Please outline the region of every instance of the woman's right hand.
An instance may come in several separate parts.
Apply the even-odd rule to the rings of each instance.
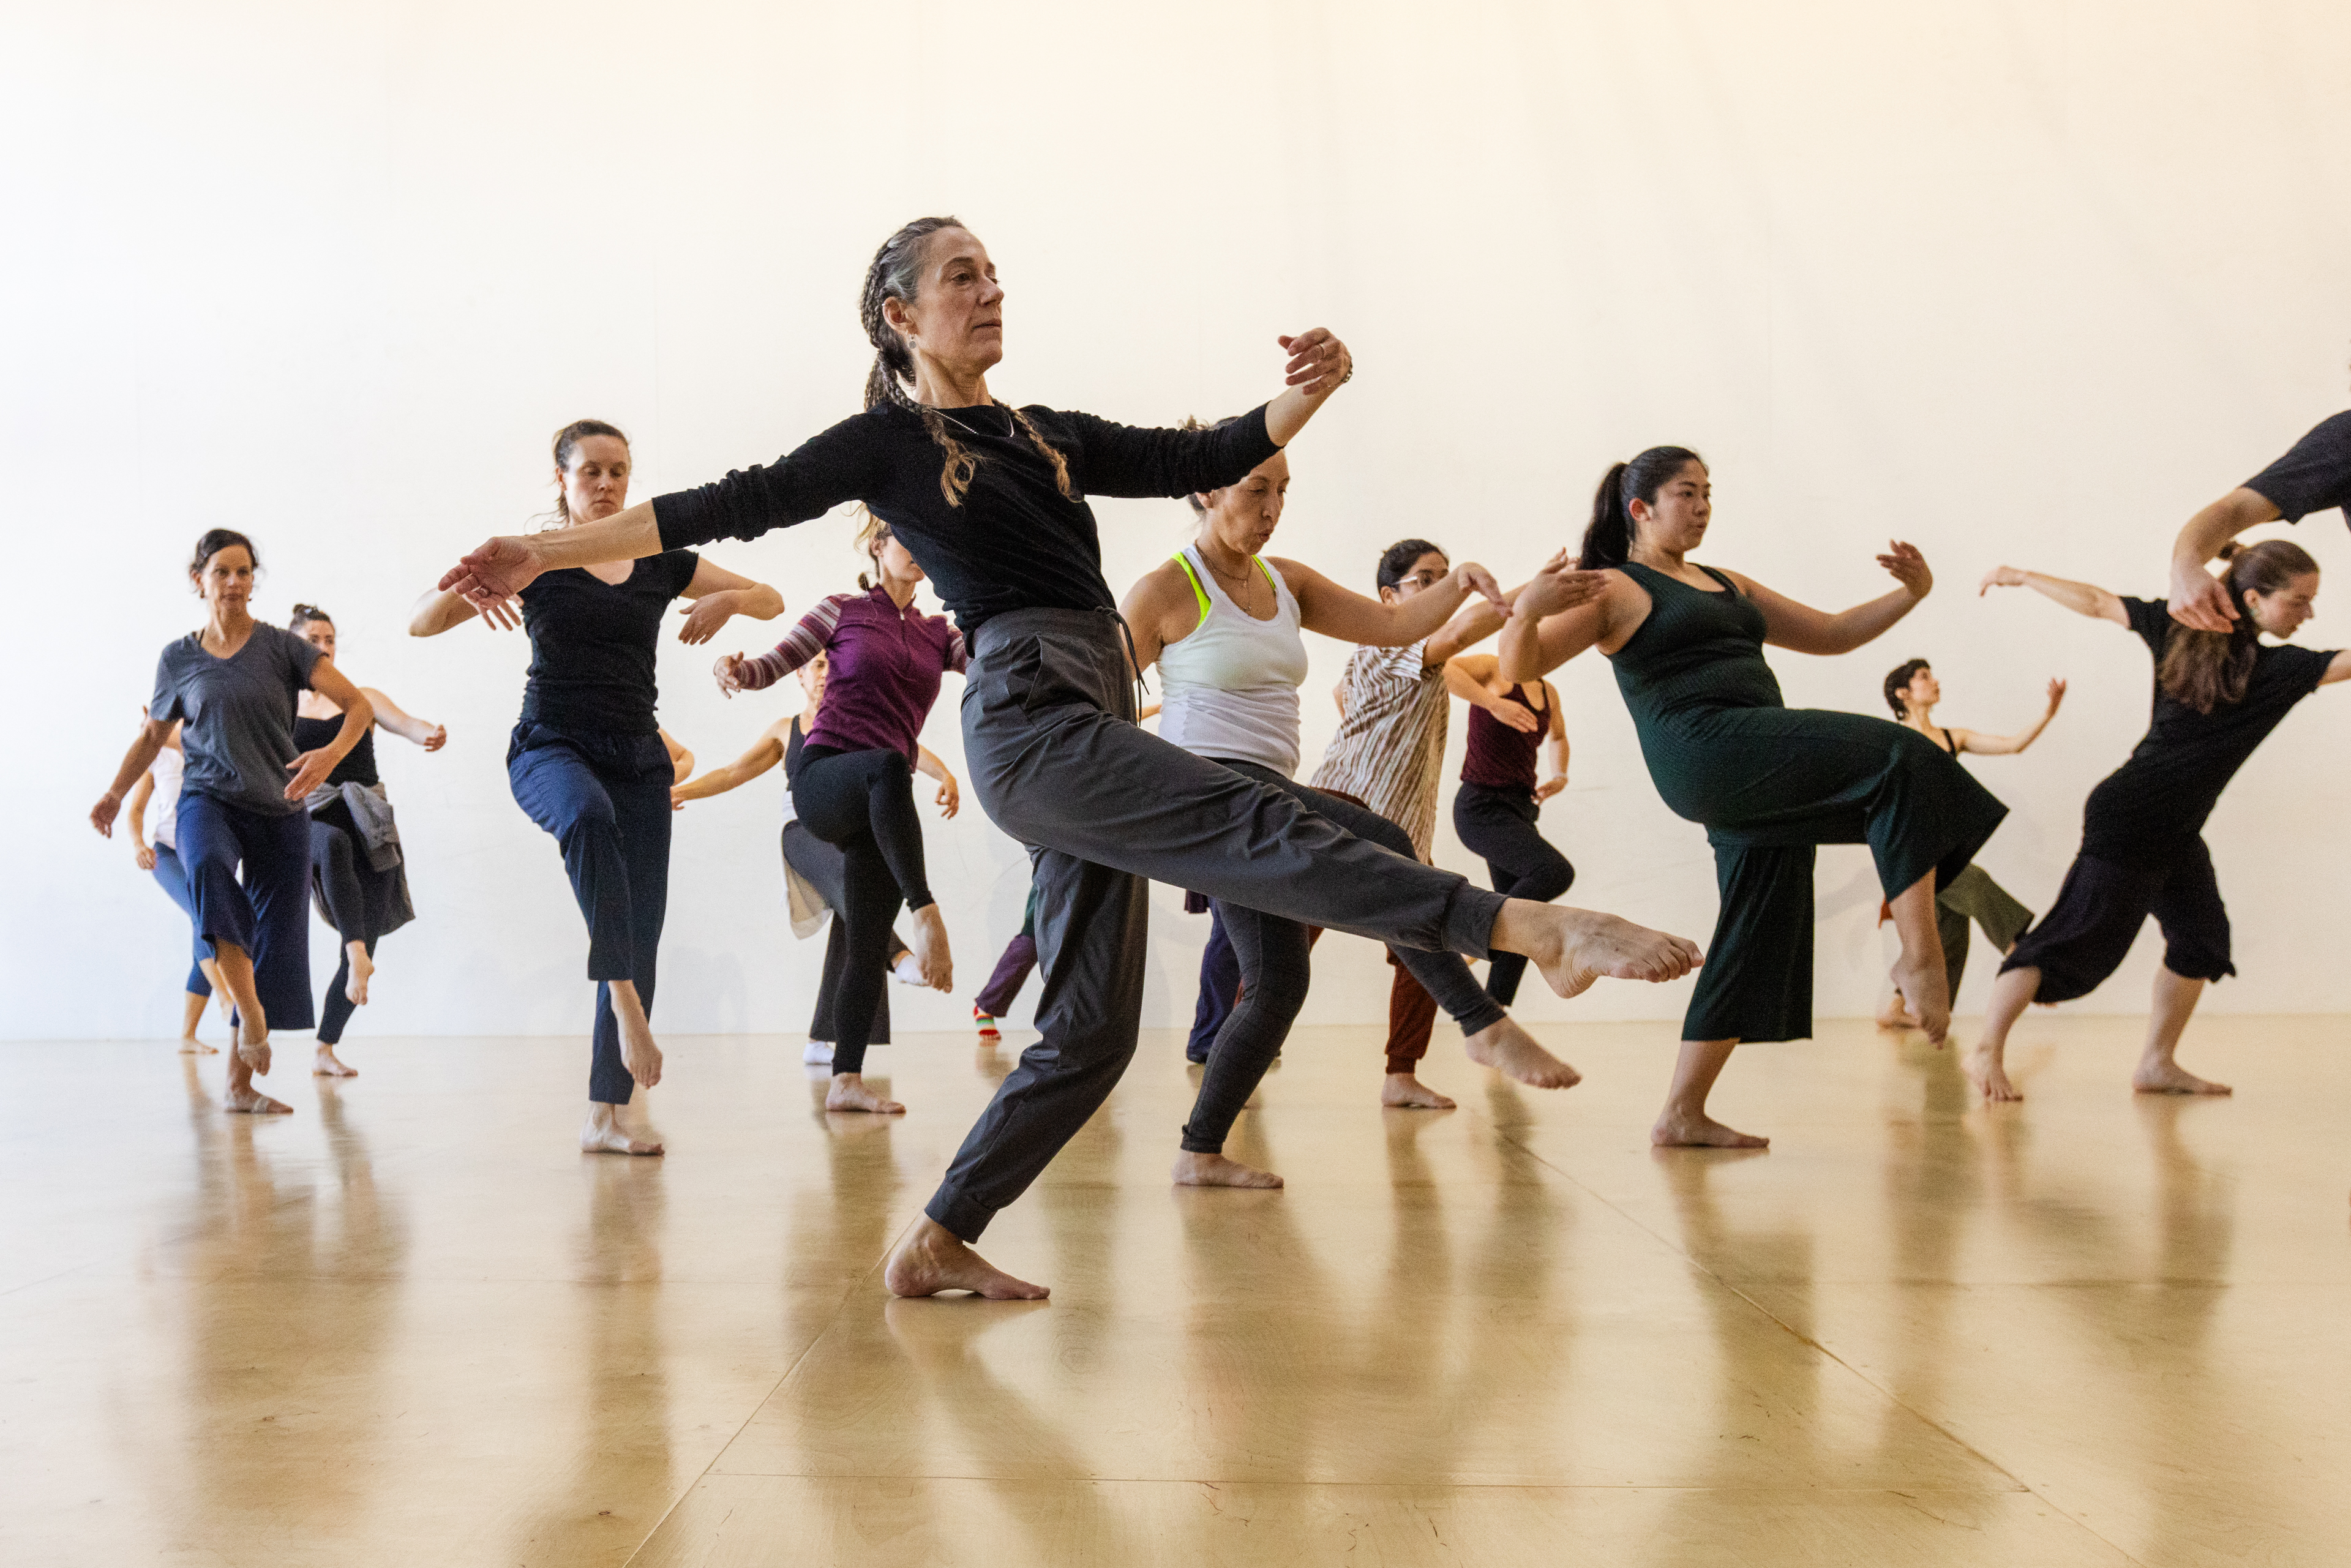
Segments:
[[[2063,678],[2052,678],[2048,687],[2048,714],[2053,716],[2057,713],[2067,692],[2067,682]]]
[[[134,855],[135,863],[141,872],[152,872],[156,863],[156,856],[152,848],[149,845],[142,842],[137,846]]]
[[[721,656],[714,664],[714,675],[719,690],[729,698],[745,688],[744,678],[745,655],[730,653]]]
[[[1980,597],[1986,595],[1992,587],[2025,586],[2027,575],[2023,570],[2002,564],[1994,568],[1985,575],[1980,586]]]
[[[458,566],[444,573],[439,587],[469,601],[488,623],[507,630],[520,623],[511,606],[517,595],[546,570],[546,564],[532,539],[522,536],[497,536],[463,556]]]
[[[1607,575],[1604,570],[1583,570],[1564,549],[1553,557],[1522,589],[1514,606],[1514,615],[1536,620],[1598,600],[1607,590]]]
[[[122,797],[117,792],[110,790],[100,798],[89,813],[89,820],[93,827],[102,837],[112,837],[112,827],[122,805]]]

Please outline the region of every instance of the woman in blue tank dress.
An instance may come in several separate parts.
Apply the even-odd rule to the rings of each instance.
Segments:
[[[92,825],[108,837],[126,793],[153,762],[177,722],[185,766],[175,821],[178,858],[184,871],[196,935],[209,949],[239,1015],[236,1045],[227,1062],[226,1110],[256,1113],[287,1113],[292,1108],[254,1088],[252,1078],[270,1071],[272,1028],[308,1029],[314,1023],[308,958],[308,818],[303,802],[353,747],[373,719],[369,700],[318,649],[279,628],[256,622],[249,611],[259,559],[249,538],[219,528],[201,538],[187,573],[208,610],[205,626],[165,646],[146,718],[110,789],[91,811]],[[326,746],[302,752],[294,736],[297,698],[306,689],[319,690],[343,709],[344,721]]]
[[[1497,653],[1503,679],[1534,680],[1595,643],[1610,658],[1658,793],[1677,814],[1707,826],[1716,854],[1721,910],[1685,1025],[1674,1082],[1651,1137],[1657,1145],[1763,1146],[1769,1140],[1732,1130],[1707,1114],[1707,1095],[1737,1044],[1810,1037],[1815,845],[1867,841],[1902,944],[1893,977],[1938,1044],[1949,1030],[1949,998],[1934,912],[1936,889],[1961,872],[2006,812],[1947,752],[1911,728],[1861,715],[1787,708],[1762,649],[1766,643],[1808,653],[1834,654],[1863,646],[1902,619],[1931,590],[1932,577],[1917,549],[1896,541],[1877,560],[1901,585],[1893,592],[1835,614],[1803,606],[1744,576],[1690,562],[1710,525],[1710,484],[1704,462],[1684,447],[1656,447],[1611,468],[1600,486],[1578,564],[1558,559],[1522,591]]]
[[[674,787],[680,772],[656,721],[655,655],[665,612],[673,600],[688,599],[679,641],[706,643],[735,614],[770,620],[783,611],[778,592],[679,549],[632,560],[546,573],[521,598],[519,618],[533,649],[522,710],[507,754],[510,789],[525,814],[557,841],[590,936],[587,977],[597,984],[588,1117],[580,1139],[583,1152],[659,1155],[664,1145],[630,1135],[620,1119],[636,1087],[653,1088],[662,1078],[662,1056],[648,1022],[665,911]],[[551,534],[590,525],[623,510],[632,463],[626,436],[606,422],[581,419],[559,430],[552,444],[559,501]],[[455,593],[433,590],[412,614],[412,635],[434,636],[476,615],[478,606]],[[485,619],[503,629],[518,623],[511,605],[489,604]]]
[[[1343,345],[1322,329],[1277,340],[1288,361],[1283,391],[1222,430],[1197,432],[1126,427],[1084,413],[998,402],[987,380],[1004,355],[1004,289],[978,238],[954,218],[919,218],[890,235],[869,266],[860,313],[874,353],[864,408],[775,462],[625,512],[572,534],[496,538],[465,554],[443,586],[494,608],[551,569],[641,557],[720,537],[751,538],[861,500],[894,528],[969,639],[973,664],[961,706],[967,764],[983,810],[1031,852],[1039,891],[1038,943],[1047,980],[1037,1020],[1043,1036],[1003,1083],[884,1269],[885,1287],[902,1297],[965,1289],[992,1297],[1038,1299],[1048,1292],[990,1266],[970,1245],[1092,1117],[1134,1056],[1142,1002],[1148,879],[1288,917],[1429,950],[1524,952],[1562,995],[1580,991],[1604,975],[1670,978],[1697,961],[1692,945],[1598,913],[1514,901],[1346,833],[1285,794],[1165,743],[1135,725],[1132,663],[1107,582],[1089,495],[1175,497],[1235,482],[1290,442],[1352,371]]]

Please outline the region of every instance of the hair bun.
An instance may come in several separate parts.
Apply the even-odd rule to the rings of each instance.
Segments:
[[[2222,544],[2215,558],[2221,562],[2231,561],[2247,548],[2241,540],[2232,538]]]

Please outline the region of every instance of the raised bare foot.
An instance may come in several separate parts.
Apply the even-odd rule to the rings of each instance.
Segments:
[[[1930,1042],[1940,1048],[1947,1036],[1951,1014],[1948,983],[1938,963],[1930,965],[1922,960],[1914,962],[1906,956],[1896,963],[1890,974],[1899,997],[1903,998],[1917,1019],[1916,1026],[1926,1033]]]
[[[638,1086],[648,1089],[657,1086],[662,1076],[664,1057],[647,1025],[632,1023],[627,1013],[617,1010],[624,1065]]]
[[[953,967],[946,928],[938,905],[935,903],[911,913],[912,936],[910,950],[922,977],[922,983],[942,991],[951,990]]]
[[[1250,1166],[1217,1153],[1184,1151],[1179,1153],[1171,1174],[1174,1184],[1180,1186],[1277,1189],[1285,1186],[1282,1176]]]
[[[354,1006],[367,1005],[369,983],[375,969],[371,957],[366,951],[363,945],[354,944],[348,949],[349,973],[345,988],[348,1000]]]
[[[1421,1082],[1414,1073],[1390,1073],[1384,1076],[1381,1098],[1383,1107],[1445,1110],[1456,1108],[1456,1102]]]
[[[1538,1088],[1566,1089],[1581,1082],[1581,1073],[1543,1049],[1511,1019],[1507,1018],[1465,1039],[1465,1052],[1473,1062],[1498,1070],[1516,1081]]]
[[[184,1054],[218,1054],[218,1049],[205,1043],[193,1035],[183,1037],[178,1047],[179,1052]]]
[[[2206,1080],[2188,1072],[2175,1062],[2143,1062],[2134,1071],[2132,1082],[2135,1091],[2141,1093],[2199,1095],[2229,1095],[2234,1092],[2231,1086]]]
[[[1557,995],[1567,998],[1580,994],[1603,977],[1660,982],[1677,979],[1699,965],[1703,956],[1695,943],[1603,913],[1559,905],[1535,905],[1530,917],[1535,923],[1523,951]],[[1513,901],[1505,913],[1517,908],[1519,901]]]
[[[1962,1061],[1962,1071],[1986,1101],[1997,1103],[2021,1102],[2024,1095],[2011,1082],[2005,1072],[2002,1059],[1980,1046],[1968,1051]]]
[[[341,1061],[337,1056],[332,1044],[321,1043],[318,1048],[314,1061],[313,1075],[340,1078],[357,1076],[357,1071]]]
[[[630,1136],[619,1126],[617,1115],[609,1108],[601,1107],[591,1112],[582,1130],[580,1143],[581,1152],[642,1155],[661,1155],[665,1152],[663,1144],[638,1140]]]
[[[229,1112],[259,1114],[291,1114],[292,1107],[247,1086],[229,1088],[224,1102],[224,1109]]]
[[[903,1114],[905,1109],[903,1104],[880,1095],[864,1083],[861,1073],[837,1073],[831,1078],[824,1106],[826,1112],[850,1112],[885,1114]]]
[[[1653,1146],[1670,1147],[1761,1148],[1769,1146],[1769,1138],[1740,1133],[1701,1113],[1681,1114],[1667,1113],[1653,1127],[1651,1136]]]
[[[892,1254],[885,1267],[884,1283],[892,1294],[902,1297],[927,1297],[947,1291],[967,1291],[988,1300],[1046,1300],[1048,1288],[1022,1281],[993,1267],[961,1239],[926,1217],[921,1218]]]

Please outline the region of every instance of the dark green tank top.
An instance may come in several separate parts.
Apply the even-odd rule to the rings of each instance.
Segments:
[[[1766,626],[1763,612],[1719,570],[1701,567],[1727,591],[1711,593],[1637,563],[1626,562],[1619,569],[1651,595],[1652,612],[1612,659],[1615,677],[1638,732],[1667,725],[1679,715],[1731,708],[1785,707],[1782,693],[1762,653]]]

